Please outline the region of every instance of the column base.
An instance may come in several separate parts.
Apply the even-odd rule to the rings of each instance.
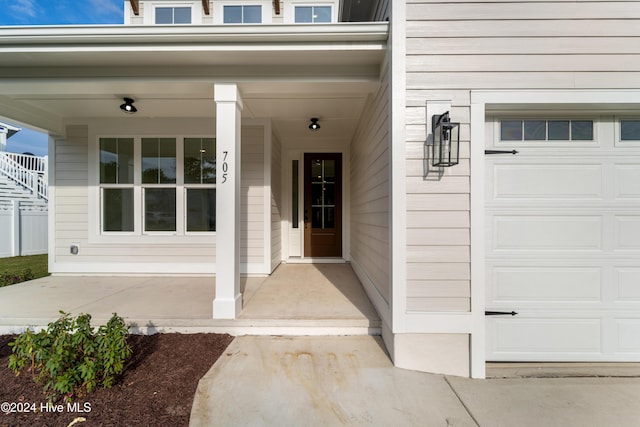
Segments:
[[[235,319],[240,313],[242,309],[242,294],[238,294],[235,298],[215,298],[213,301],[213,319]]]

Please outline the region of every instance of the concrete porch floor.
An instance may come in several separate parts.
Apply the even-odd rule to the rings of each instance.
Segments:
[[[212,301],[215,295],[215,277],[79,276],[52,276],[6,287],[0,289],[0,333],[18,333],[29,327],[42,328],[58,317],[60,309],[72,314],[87,313],[92,314],[93,324],[103,323],[115,312],[124,317],[134,333],[177,332],[186,333],[206,332],[227,333],[236,335],[380,335],[380,320],[349,264],[282,264],[268,277],[241,277],[241,288],[243,295],[243,310],[236,320],[213,319]]]

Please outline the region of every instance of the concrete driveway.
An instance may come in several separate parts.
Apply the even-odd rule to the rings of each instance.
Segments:
[[[554,378],[475,380],[414,372],[393,367],[379,337],[256,337],[237,337],[224,354],[199,383],[191,415],[191,426],[489,426],[586,426],[619,427],[640,425],[640,378]]]

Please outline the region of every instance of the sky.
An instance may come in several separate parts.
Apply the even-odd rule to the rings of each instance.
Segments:
[[[124,0],[0,0],[0,26],[15,25],[67,25],[98,24],[123,24],[123,18]]]
[[[123,18],[124,0],[0,0],[0,26],[68,25],[111,24],[123,24]],[[36,155],[42,156],[47,154],[48,136],[39,132],[33,131],[22,125],[14,123],[9,120],[4,120],[4,122],[23,129],[7,140],[7,151],[19,153],[29,152]]]

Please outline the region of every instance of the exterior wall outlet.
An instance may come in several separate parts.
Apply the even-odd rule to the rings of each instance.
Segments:
[[[79,244],[72,244],[70,247],[70,253],[74,255],[77,255],[79,252]]]

